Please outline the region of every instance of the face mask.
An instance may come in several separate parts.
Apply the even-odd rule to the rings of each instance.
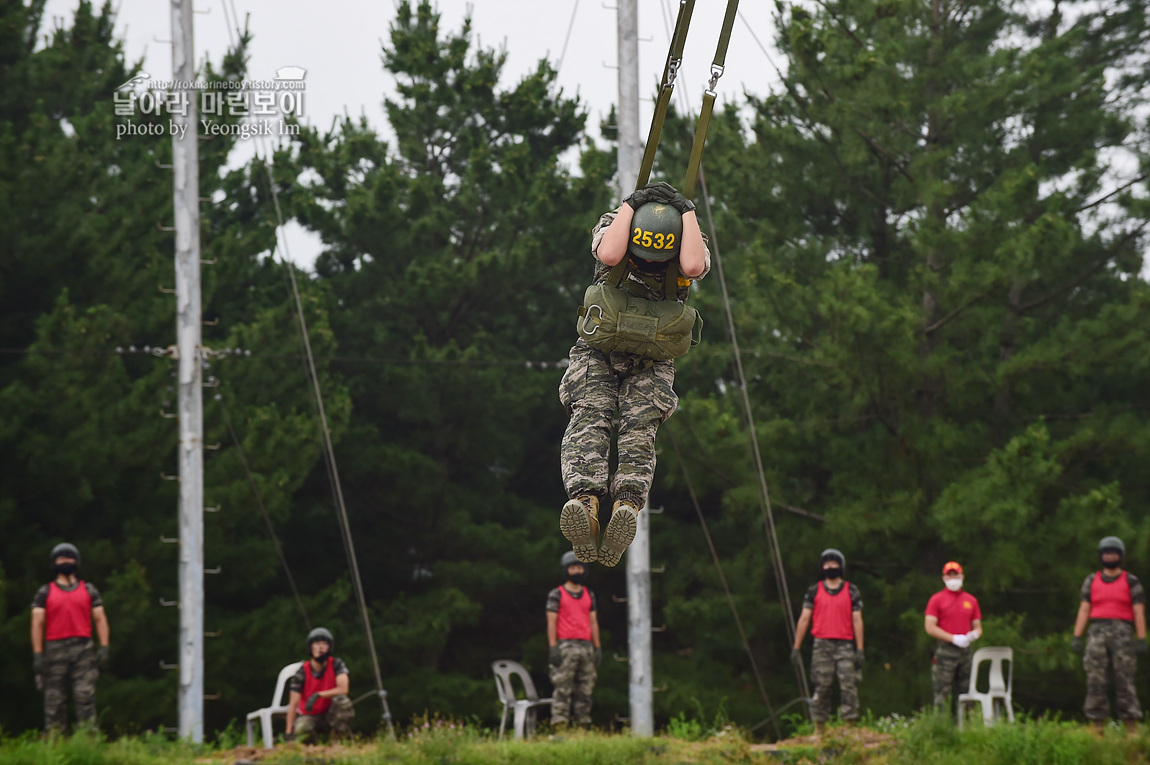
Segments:
[[[314,661],[321,665],[325,664],[326,661],[330,655],[330,652],[326,652],[317,657],[312,657]]]
[[[568,580],[576,584],[584,584],[587,580],[588,574],[585,570],[583,573],[577,574],[568,574]]]
[[[54,572],[61,575],[69,576],[75,573],[78,569],[78,565],[75,563],[63,563],[54,565]]]
[[[953,592],[957,592],[962,588],[964,579],[960,578],[955,579],[951,579],[945,580],[945,585],[947,589]]]
[[[1122,559],[1120,555],[1116,560],[1109,562],[1103,559],[1103,553],[1099,553],[1099,558],[1100,562],[1104,568],[1119,568],[1122,563]],[[1114,553],[1108,553],[1112,555]]]
[[[824,579],[834,579],[841,578],[843,572],[842,568],[830,568],[822,570],[822,575]]]

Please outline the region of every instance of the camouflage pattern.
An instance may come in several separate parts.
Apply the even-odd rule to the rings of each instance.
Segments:
[[[45,730],[63,732],[67,726],[67,704],[68,686],[71,685],[76,714],[77,727],[96,727],[95,691],[99,672],[93,642],[86,638],[70,638],[46,642],[44,651],[46,670],[42,678],[44,698]]]
[[[811,701],[811,717],[816,722],[825,722],[830,718],[832,702],[832,684],[836,673],[839,681],[841,701],[840,714],[843,720],[854,720],[858,718],[859,708],[857,685],[862,678],[855,661],[856,650],[853,641],[815,638],[813,645],[810,673],[810,678],[814,694]]]
[[[349,733],[351,721],[354,717],[355,711],[347,694],[332,697],[332,704],[324,714],[304,714],[297,717],[295,721],[293,731],[297,739],[305,742],[322,733],[329,732],[335,737],[339,737]]]
[[[973,648],[960,648],[952,643],[939,641],[934,656],[931,674],[933,702],[937,710],[949,710],[951,700],[968,690],[972,665]]]
[[[1142,713],[1135,686],[1136,661],[1134,628],[1130,622],[1117,620],[1099,620],[1091,623],[1088,628],[1083,663],[1087,681],[1087,691],[1084,706],[1085,717],[1093,721],[1104,721],[1110,718],[1109,690],[1111,672],[1115,691],[1117,719],[1126,720],[1141,720]]]
[[[561,640],[557,643],[562,658],[560,663],[549,667],[551,682],[553,686],[551,722],[555,725],[573,724],[587,726],[591,723],[590,713],[592,704],[592,694],[597,676],[592,643],[584,640]]]
[[[655,439],[658,428],[675,410],[679,399],[673,389],[675,370],[672,362],[647,360],[629,354],[600,352],[579,341],[570,351],[570,363],[560,383],[559,398],[570,414],[570,420],[561,443],[561,466],[563,481],[569,497],[588,494],[603,498],[627,493],[634,496],[637,507],[642,507],[652,482],[656,462]],[[618,463],[614,477],[608,476],[612,430],[618,416]]]

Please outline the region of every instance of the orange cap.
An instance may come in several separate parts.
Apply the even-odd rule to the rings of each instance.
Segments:
[[[943,575],[950,573],[954,573],[963,574],[962,566],[957,561],[950,561],[943,565]]]

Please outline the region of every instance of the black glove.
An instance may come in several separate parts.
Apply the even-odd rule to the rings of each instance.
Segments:
[[[695,204],[678,191],[666,183],[653,184],[649,192],[652,201],[669,205],[673,207],[681,214],[695,210]]]
[[[602,659],[602,651],[601,647],[593,647],[593,660],[596,667],[600,666]],[[1145,642],[1143,640],[1142,645],[1145,646]]]
[[[98,666],[103,666],[107,663],[109,656],[109,646],[103,645],[96,650],[96,658]]]
[[[316,702],[320,697],[320,693],[316,692],[309,696],[305,703],[305,711],[311,712]]]
[[[47,662],[43,652],[33,652],[33,666],[34,674],[39,675],[45,674],[47,667]]]
[[[790,656],[792,663],[799,662],[801,659],[801,653],[800,649],[792,648]]]
[[[296,734],[292,733],[285,733],[282,740],[286,743],[292,742],[296,740]]]
[[[1075,653],[1080,654],[1084,654],[1084,644],[1081,636],[1072,636],[1071,649]]]
[[[854,659],[856,670],[860,672],[862,671],[865,661],[865,655],[864,650],[860,649],[855,652]]]
[[[550,646],[548,657],[549,664],[554,667],[558,667],[562,662],[562,656],[558,645]]]
[[[1145,639],[1135,639],[1135,653],[1140,655],[1142,654],[1146,654],[1150,647]]]

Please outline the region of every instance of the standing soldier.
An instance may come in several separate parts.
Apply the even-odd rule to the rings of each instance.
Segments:
[[[638,513],[644,505],[654,475],[656,431],[677,407],[673,358],[684,354],[697,340],[702,323],[694,309],[686,305],[692,280],[702,279],[709,270],[709,255],[691,201],[666,183],[654,183],[636,191],[615,211],[603,214],[593,232],[591,251],[596,260],[592,284],[586,292],[578,323],[579,339],[570,351],[570,363],[560,383],[559,398],[571,417],[561,443],[561,474],[569,499],[561,510],[560,527],[579,561],[615,566],[635,536]],[[599,506],[613,498],[612,515],[600,541]],[[617,417],[617,465],[614,476],[609,476],[611,437]]]
[[[305,742],[324,732],[329,732],[334,737],[342,737],[349,732],[354,709],[349,698],[349,672],[343,660],[331,655],[334,645],[332,633],[325,628],[317,627],[309,632],[306,643],[308,659],[303,662],[289,684],[289,700],[286,724],[286,735]]]
[[[552,724],[558,726],[572,724],[590,726],[591,698],[601,658],[600,636],[595,596],[585,585],[587,577],[586,567],[570,551],[561,556],[560,567],[565,583],[549,592],[546,603],[547,635],[549,647],[550,678],[553,685]]]
[[[938,641],[933,659],[931,675],[934,707],[939,710],[948,709],[952,698],[968,689],[972,663],[971,645],[982,635],[980,607],[976,598],[963,590],[964,576],[962,567],[958,562],[950,561],[944,565],[942,578],[946,588],[931,596],[926,607],[924,623],[926,633]]]
[[[1081,599],[1073,633],[1073,649],[1081,654],[1084,650],[1083,665],[1086,673],[1087,685],[1084,713],[1100,733],[1104,730],[1105,722],[1110,717],[1109,690],[1111,672],[1116,693],[1117,716],[1124,721],[1129,734],[1134,735],[1142,713],[1135,687],[1136,655],[1147,652],[1145,598],[1142,586],[1135,576],[1122,569],[1125,551],[1122,540],[1114,536],[1106,536],[1098,543],[1098,555],[1103,570],[1087,575],[1080,592]],[[1082,636],[1085,631],[1086,641],[1084,648]]]
[[[32,603],[31,634],[34,671],[44,694],[45,727],[48,732],[63,732],[67,724],[67,687],[71,684],[78,726],[96,728],[95,692],[99,666],[108,659],[110,629],[100,595],[95,586],[77,578],[80,556],[76,546],[63,542],[51,549],[50,560],[56,579],[38,589]],[[94,650],[92,638],[93,622],[100,648]]]
[[[797,660],[808,626],[814,639],[811,659],[810,678],[815,691],[811,701],[811,714],[816,726],[816,735],[822,735],[831,711],[831,693],[834,676],[838,676],[841,698],[840,714],[843,720],[851,724],[860,715],[857,688],[864,661],[864,637],[861,596],[857,586],[844,580],[845,557],[838,549],[828,548],[820,554],[820,570],[821,580],[808,589],[796,628],[792,659]]]

